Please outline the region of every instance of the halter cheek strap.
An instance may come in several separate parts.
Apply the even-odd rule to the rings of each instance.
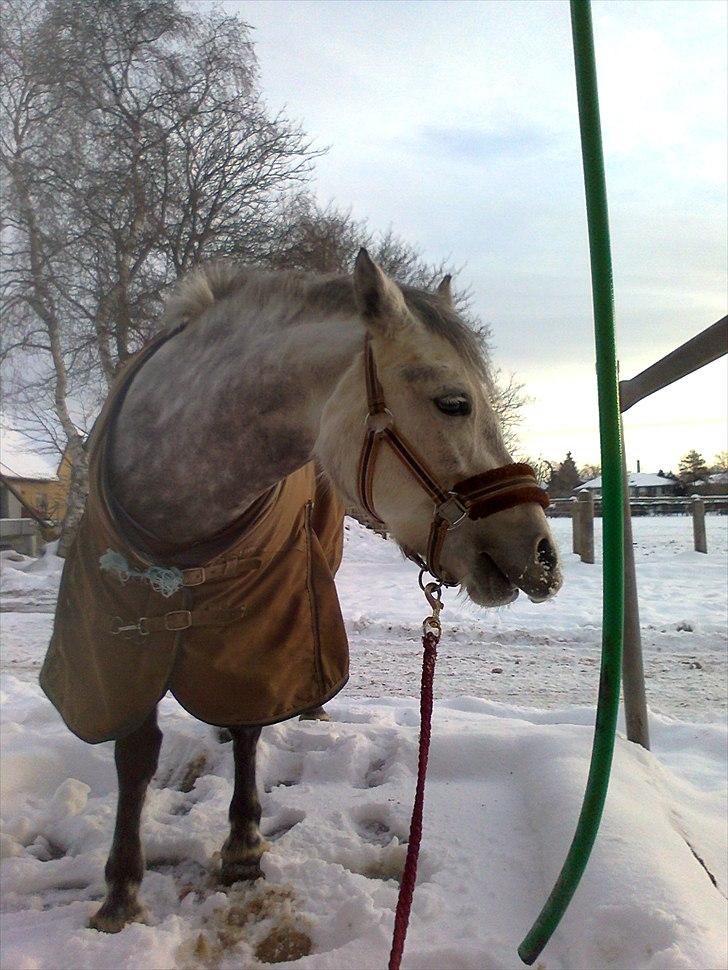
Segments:
[[[407,439],[396,427],[394,417],[387,407],[383,389],[379,380],[369,335],[365,339],[365,368],[368,411],[365,436],[359,463],[357,488],[359,501],[373,521],[384,524],[374,508],[373,489],[376,460],[383,444],[387,445],[433,501],[434,509],[428,544],[426,561],[420,561],[420,565],[441,581],[440,558],[446,535],[466,518],[480,519],[520,504],[534,502],[547,509],[549,503],[548,494],[538,486],[533,469],[525,463],[513,463],[464,479],[448,489],[443,488],[426,463]]]

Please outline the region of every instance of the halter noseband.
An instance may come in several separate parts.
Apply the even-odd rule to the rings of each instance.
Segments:
[[[358,479],[358,499],[374,522],[384,524],[374,509],[373,490],[375,462],[382,444],[386,442],[405,467],[435,503],[429,537],[426,560],[416,557],[417,562],[445,585],[453,585],[442,580],[439,559],[446,536],[467,517],[476,520],[519,505],[534,502],[547,509],[549,503],[548,495],[537,483],[533,469],[526,463],[512,463],[459,481],[448,490],[442,487],[418,453],[396,427],[394,417],[387,407],[382,386],[379,380],[369,335],[365,340],[365,366],[368,409],[365,438],[360,457]]]

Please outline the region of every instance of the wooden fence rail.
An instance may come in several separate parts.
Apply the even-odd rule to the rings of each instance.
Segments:
[[[689,514],[694,498],[699,498],[704,504],[707,511],[720,514],[728,512],[728,495],[692,495],[688,496],[640,497],[630,496],[629,502],[632,511],[656,514]],[[571,515],[571,509],[577,498],[552,498],[546,514],[550,516],[566,516]],[[601,514],[601,501],[599,497],[595,497],[594,502],[595,514],[598,518]]]
[[[620,408],[623,413],[639,401],[724,355],[728,352],[728,315],[720,320],[629,380],[620,381]]]

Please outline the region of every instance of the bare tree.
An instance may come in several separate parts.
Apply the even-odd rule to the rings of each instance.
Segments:
[[[257,86],[257,67],[246,24],[214,10],[193,19],[173,0],[45,0],[32,5],[10,0],[4,5],[0,113],[0,161],[4,173],[2,309],[5,325],[6,395],[23,430],[69,448],[74,474],[67,527],[79,518],[86,490],[85,418],[97,410],[117,370],[157,327],[164,289],[203,256],[239,255],[249,260],[264,260],[280,227],[281,198],[306,182],[316,155],[297,126],[267,112]]]
[[[256,61],[247,24],[215,7],[189,12],[173,0],[4,0],[0,54],[0,160],[4,189],[1,235],[0,309],[3,316],[4,402],[16,425],[38,445],[68,453],[72,466],[71,494],[61,549],[69,542],[83,507],[87,486],[86,435],[120,365],[155,331],[167,287],[200,259],[228,257],[279,267],[348,272],[361,244],[399,281],[431,289],[448,269],[426,261],[418,250],[389,231],[378,235],[346,212],[318,205],[305,187],[317,155],[300,129],[281,115],[270,115],[259,93]],[[498,379],[495,403],[511,436],[523,400],[520,384]],[[455,302],[488,344],[489,330],[472,319],[470,293],[459,291]]]
[[[2,355],[30,355],[21,387],[34,415],[40,410],[42,427],[60,426],[77,473],[72,484],[73,498],[85,490],[85,466],[82,438],[71,414],[70,401],[74,388],[63,301],[57,282],[70,272],[67,256],[73,233],[64,214],[55,207],[55,173],[62,168],[65,154],[55,142],[55,133],[66,131],[67,107],[52,94],[44,48],[38,37],[39,13],[16,0],[10,0],[4,7],[0,77],[0,159],[5,175],[2,244],[2,305],[5,341]],[[56,421],[48,422],[44,404],[53,414]]]
[[[532,467],[535,473],[536,478],[539,484],[547,488],[553,477],[558,462],[544,458],[543,456],[534,457],[526,455],[522,455],[517,459],[526,463]]]
[[[587,464],[579,468],[579,477],[585,482],[598,477],[601,475],[601,464]]]
[[[385,271],[402,283],[426,289],[433,289],[446,273],[457,274],[457,270],[447,266],[446,262],[428,263],[418,249],[405,241],[390,229],[383,233],[374,232],[365,220],[355,220],[349,210],[341,210],[332,204],[322,207],[310,193],[304,191],[292,199],[287,207],[281,210],[279,231],[273,240],[273,245],[265,260],[273,267],[316,271],[322,273],[349,273],[360,246],[365,246]],[[468,312],[470,307],[470,293],[460,291],[456,296],[456,304],[461,312]],[[488,328],[480,328],[486,337]]]

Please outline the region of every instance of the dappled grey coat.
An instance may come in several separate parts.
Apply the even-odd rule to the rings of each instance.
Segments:
[[[310,462],[271,488],[236,522],[217,535],[184,550],[162,546],[114,502],[107,478],[106,452],[111,429],[131,380],[147,358],[173,334],[164,334],[140,352],[122,371],[93,430],[90,459],[90,491],[86,508],[63,571],[53,633],[39,683],[73,733],[91,744],[121,737],[137,728],[168,689],[192,715],[215,725],[251,725],[278,722],[324,702],[341,690],[348,677],[348,645],[333,578],[342,556],[343,506]]]

